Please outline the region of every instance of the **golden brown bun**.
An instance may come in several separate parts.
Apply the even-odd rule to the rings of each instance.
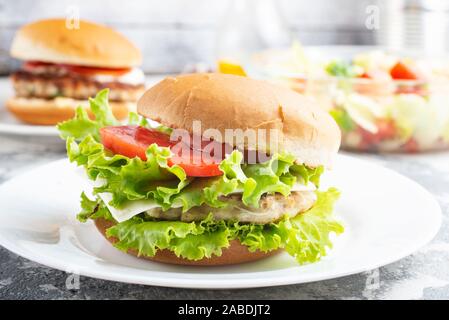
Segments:
[[[267,133],[273,130],[278,134],[278,139],[272,139],[277,141],[278,149],[294,154],[299,162],[312,166],[323,165],[329,167],[334,154],[338,151],[341,136],[339,128],[330,115],[324,111],[311,100],[304,96],[289,89],[266,82],[239,76],[224,74],[193,74],[174,77],[168,77],[151,88],[139,99],[137,107],[138,113],[143,116],[159,122],[166,126],[185,129],[192,133],[194,120],[200,120],[202,132],[210,128],[219,130],[220,134],[224,137],[225,129],[265,129]],[[245,143],[240,145],[224,139],[218,140],[242,148],[262,151],[270,153],[270,134],[265,136],[252,145]]]
[[[66,19],[48,19],[46,20],[40,20],[26,25],[19,29],[13,40],[10,52],[13,57],[24,60],[30,60],[54,63],[69,64],[88,66],[112,68],[124,68],[133,67],[141,64],[142,59],[141,52],[127,39],[122,35],[109,27],[86,21],[81,20],[78,29],[66,27]]]
[[[207,266],[213,266],[237,264],[259,260],[273,255],[280,252],[280,250],[276,250],[266,253],[258,251],[254,252],[250,252],[246,247],[236,240],[232,240],[228,248],[222,250],[222,255],[195,261],[178,257],[172,252],[168,250],[159,250],[154,257],[138,256],[137,250],[129,250],[128,253],[137,257],[153,261],[171,264],[184,265]],[[97,228],[106,239],[113,244],[118,241],[115,237],[106,237],[106,230],[114,225],[116,223],[103,219],[96,219],[95,224]]]
[[[54,125],[62,121],[64,121],[74,117],[76,108],[80,105],[84,105],[88,109],[88,101],[60,97],[52,99],[26,98],[15,97],[7,100],[6,105],[7,109],[18,119],[26,123],[37,125]],[[135,103],[131,102],[110,102],[109,104],[115,117],[119,120],[123,120],[128,116],[129,112],[135,110]],[[92,118],[89,108],[88,110],[88,111]]]

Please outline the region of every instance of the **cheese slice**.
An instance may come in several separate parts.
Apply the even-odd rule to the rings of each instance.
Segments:
[[[148,199],[142,200],[128,201],[119,209],[114,207],[109,204],[113,197],[112,193],[98,193],[97,195],[104,203],[110,212],[112,216],[117,222],[121,222],[126,221],[139,214],[146,211],[160,206],[156,201]],[[83,191],[88,195],[93,196],[93,188],[101,186],[105,183],[105,179],[98,179],[94,181],[87,179],[85,172],[83,172],[86,180],[90,182],[84,186]]]
[[[115,208],[108,204],[112,199],[112,193],[100,193],[98,195],[104,203],[109,210],[114,219],[118,222],[122,222],[128,220],[137,215],[148,210],[158,207],[161,207],[153,200],[143,200],[127,201],[121,209]]]

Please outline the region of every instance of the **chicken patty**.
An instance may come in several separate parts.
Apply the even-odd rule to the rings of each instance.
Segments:
[[[292,192],[289,196],[285,197],[280,194],[266,195],[262,196],[258,208],[247,206],[242,202],[241,195],[235,194],[220,199],[227,202],[228,206],[221,208],[213,208],[206,205],[195,207],[183,213],[181,208],[174,208],[164,211],[160,208],[155,208],[147,211],[146,213],[149,217],[165,220],[173,220],[189,222],[202,220],[212,213],[214,220],[232,220],[249,223],[266,224],[280,220],[285,215],[292,218],[302,212],[305,212],[313,206],[317,198],[315,191],[299,191],[297,192]]]
[[[105,88],[110,88],[109,100],[119,102],[135,102],[142,95],[145,89],[144,84],[131,84],[114,81],[108,82],[101,82],[92,77],[86,77],[70,74],[38,74],[22,70],[12,73],[11,78],[15,92],[17,97],[52,99],[58,97],[66,97],[81,100],[85,100],[90,97],[95,96],[97,92]]]

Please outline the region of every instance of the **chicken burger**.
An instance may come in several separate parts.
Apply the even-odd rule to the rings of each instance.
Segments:
[[[220,74],[194,74],[167,78],[148,90],[138,101],[137,114],[131,115],[129,126],[118,125],[107,104],[107,91],[101,91],[91,102],[91,108],[96,117],[91,121],[81,107],[74,119],[59,124],[60,135],[66,140],[69,160],[84,168],[91,187],[81,194],[81,211],[78,215],[79,221],[93,220],[98,229],[116,248],[139,257],[165,263],[189,265],[220,265],[241,263],[260,259],[284,250],[302,264],[318,261],[332,245],[331,234],[343,233],[343,226],[333,215],[334,203],[340,193],[334,188],[319,191],[320,175],[330,167],[340,145],[340,131],[331,117],[305,97],[288,89],[265,82],[239,76]]]

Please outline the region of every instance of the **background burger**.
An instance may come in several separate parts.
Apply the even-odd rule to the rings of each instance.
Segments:
[[[88,107],[87,99],[103,88],[110,88],[110,104],[113,113],[117,119],[125,119],[131,110],[135,109],[135,103],[144,90],[144,73],[136,67],[140,64],[142,59],[140,51],[129,41],[125,37],[108,27],[90,22],[80,20],[79,27],[66,26],[66,19],[51,19],[37,21],[23,26],[16,34],[11,47],[11,56],[24,61],[20,70],[12,74],[11,78],[15,92],[15,97],[9,99],[6,103],[7,108],[19,119],[25,122],[33,124],[50,125],[74,117],[76,106],[81,105]]]
[[[343,227],[332,215],[334,201],[338,198],[338,191],[332,187],[326,191],[318,191],[320,176],[329,166],[340,145],[340,131],[330,116],[300,94],[265,82],[238,76],[219,74],[194,74],[165,79],[147,91],[138,102],[138,112],[143,118],[132,117],[129,126],[119,126],[111,116],[106,102],[107,91],[100,92],[92,101],[92,109],[99,121],[87,120],[87,114],[80,108],[76,117],[59,125],[61,136],[66,139],[69,159],[84,167],[94,191],[82,194],[80,221],[94,220],[99,231],[117,248],[134,255],[161,262],[191,265],[220,265],[246,262],[266,257],[283,249],[301,264],[318,261],[332,245],[329,234],[343,232]],[[268,140],[261,138],[255,143],[236,143],[234,139],[204,138],[206,129],[214,129],[224,137],[226,129],[272,130],[278,138],[279,148],[276,152],[268,148]],[[194,120],[201,121],[201,150],[190,148],[189,152],[175,153],[175,146],[183,142],[172,138],[175,131],[183,128],[191,138],[198,134],[194,129]],[[226,154],[213,154],[213,161],[204,161],[209,144],[222,146]],[[267,159],[249,163],[247,155],[254,152],[266,155]],[[161,125],[151,127],[146,119],[156,120]]]

